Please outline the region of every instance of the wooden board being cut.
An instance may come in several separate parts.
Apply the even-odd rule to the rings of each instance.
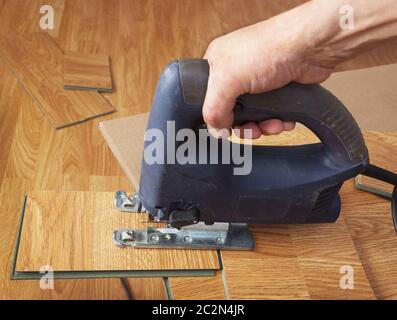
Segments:
[[[63,52],[47,34],[38,32],[40,33],[29,33],[0,38],[0,56],[2,61],[18,79],[21,84],[36,102],[42,112],[49,120],[53,127],[58,129],[88,120],[103,115],[108,114],[115,111],[108,101],[97,92],[77,91],[64,90],[63,85]]]
[[[67,51],[64,56],[64,88],[74,90],[90,90],[102,92],[113,92],[110,64],[110,60],[108,56],[104,55],[94,54],[88,55],[77,52]]]
[[[99,128],[107,143],[120,165],[124,172],[131,182],[136,190],[139,190],[139,185],[141,164],[144,142],[144,136],[148,120],[148,113],[132,116],[106,121],[99,123]]]
[[[112,240],[113,231],[123,228],[143,228],[147,227],[145,215],[124,213],[117,210],[114,205],[114,194],[107,192],[74,192],[39,191],[31,192],[27,196],[15,273],[38,272],[42,266],[50,265],[55,272],[77,272],[114,271],[118,272],[129,271],[190,271],[193,276],[195,271],[220,269],[217,251],[199,250],[161,250],[147,249],[121,248],[115,245]]]

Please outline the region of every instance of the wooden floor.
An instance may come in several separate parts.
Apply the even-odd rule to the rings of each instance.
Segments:
[[[60,190],[111,191],[131,188],[97,128],[99,121],[146,112],[149,110],[152,97],[161,69],[171,60],[182,57],[201,57],[210,41],[215,37],[242,26],[267,18],[296,5],[304,1],[238,0],[136,0],[45,0],[0,0],[0,38],[15,33],[38,32],[39,8],[40,4],[52,4],[55,9],[57,29],[48,32],[63,50],[80,51],[87,54],[97,53],[110,56],[115,92],[103,95],[118,109],[116,113],[75,126],[56,131],[38,109],[31,97],[25,92],[11,73],[0,64],[0,266],[0,298],[33,299],[123,299],[125,296],[118,279],[82,280],[68,280],[56,281],[54,290],[41,290],[37,281],[10,281],[12,253],[18,225],[19,211],[23,193],[29,190]],[[340,70],[352,69],[397,62],[397,43],[393,43],[341,65]],[[136,298],[165,298],[163,279],[134,279],[129,281]],[[186,298],[188,290],[199,283],[190,279],[171,279],[175,298]],[[221,275],[217,275],[207,287],[217,289],[211,296],[216,298],[225,294],[220,283]],[[389,288],[390,295],[379,289],[388,282],[386,277],[377,280],[375,294],[379,293],[379,297],[393,297],[393,288]],[[196,288],[193,292],[204,294],[203,288]],[[373,273],[378,259],[368,269]],[[364,235],[357,231],[356,240]],[[376,249],[372,249],[372,256],[377,257]],[[355,219],[346,222],[354,225]]]

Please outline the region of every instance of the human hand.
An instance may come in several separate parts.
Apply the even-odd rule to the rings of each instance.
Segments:
[[[233,123],[234,116],[233,111],[237,97],[246,93],[261,93],[282,87],[292,81],[306,84],[321,82],[328,78],[333,70],[332,66],[321,66],[316,64],[313,58],[310,38],[304,41],[306,34],[304,28],[305,22],[297,7],[294,13],[289,12],[254,25],[243,28],[214,40],[208,48],[205,56],[210,66],[210,73],[207,92],[203,108],[203,117],[211,134],[216,137],[224,137],[226,129],[230,129]],[[292,122],[283,122],[277,119],[272,119],[257,123],[247,123],[240,127],[242,134],[244,129],[251,129],[252,138],[257,138],[263,134],[268,135],[278,134],[285,130],[293,130],[296,124]],[[298,28],[295,23],[298,19],[303,28]]]

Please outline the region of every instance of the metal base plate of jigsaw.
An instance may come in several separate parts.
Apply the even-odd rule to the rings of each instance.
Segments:
[[[245,250],[252,250],[254,247],[252,236],[247,224],[227,223],[216,223],[212,225],[206,225],[200,221],[200,223],[184,227],[180,229],[169,227],[156,228],[150,227],[143,229],[120,229],[113,232],[113,240],[118,246],[125,247],[148,248],[200,249]],[[117,208],[123,212],[142,213],[146,212],[140,203],[138,194],[134,194],[129,196],[124,192],[118,191],[115,196],[115,203]]]

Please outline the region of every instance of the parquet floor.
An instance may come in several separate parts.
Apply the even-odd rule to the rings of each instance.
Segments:
[[[0,299],[123,299],[125,296],[117,279],[74,280],[56,280],[55,290],[40,290],[37,281],[10,281],[11,261],[22,196],[28,190],[113,191],[117,189],[130,189],[131,187],[97,128],[99,121],[148,112],[158,77],[163,66],[171,60],[182,57],[202,57],[210,39],[242,26],[267,18],[296,5],[304,1],[236,0],[76,0],[0,0],[0,37],[18,33],[39,32],[39,7],[43,4],[51,4],[55,9],[56,29],[48,32],[62,50],[107,55],[111,57],[114,88],[114,94],[102,94],[117,109],[116,113],[75,126],[56,131],[38,109],[31,97],[24,91],[14,76],[0,63],[0,269]],[[339,68],[343,70],[397,62],[397,43],[392,43],[346,63]],[[131,279],[130,283],[136,298],[165,298],[162,279]],[[193,287],[182,279],[170,283],[177,289],[175,297],[186,297],[185,293]],[[214,284],[208,287],[221,289],[218,281],[214,280]],[[385,280],[376,282],[381,287]],[[206,292],[195,288],[195,292]],[[383,297],[394,297],[390,294]]]

